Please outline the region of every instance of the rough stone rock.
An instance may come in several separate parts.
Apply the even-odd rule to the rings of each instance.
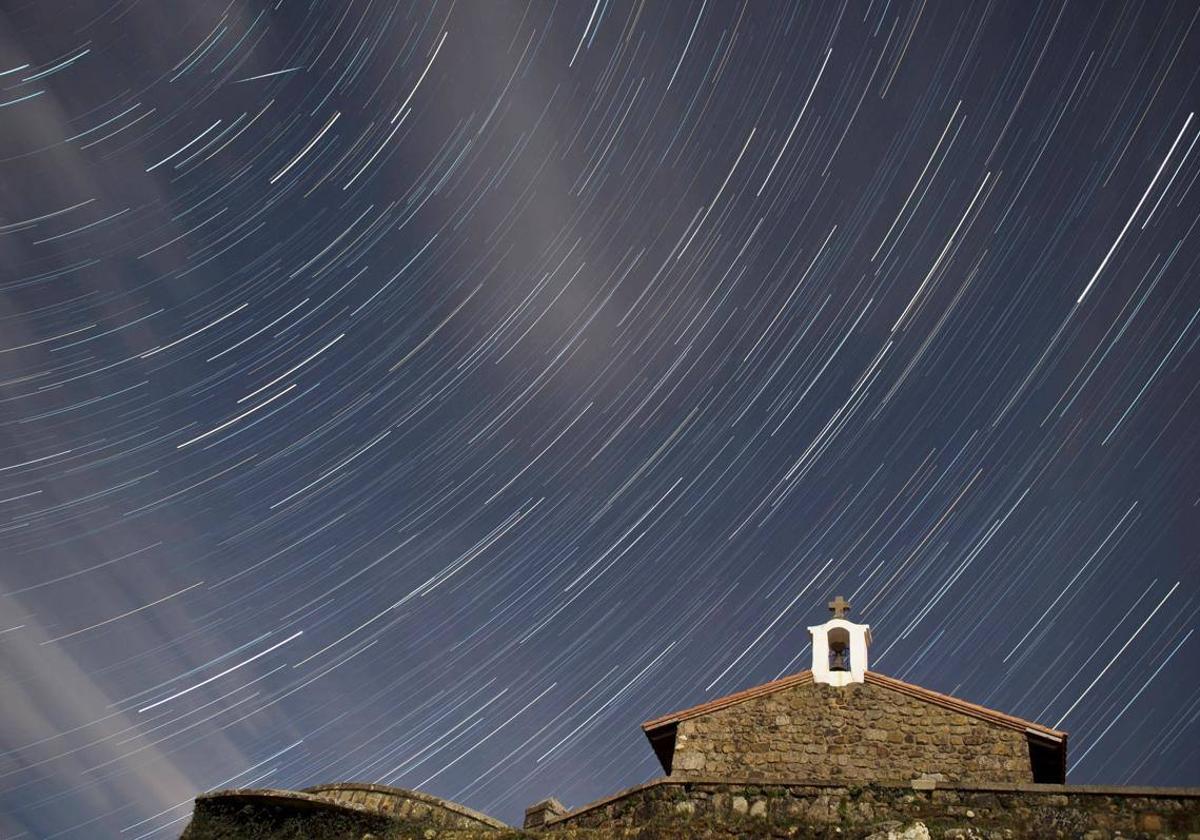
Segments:
[[[889,827],[883,831],[870,834],[863,840],[932,840],[929,830],[922,821],[915,822],[897,827]]]

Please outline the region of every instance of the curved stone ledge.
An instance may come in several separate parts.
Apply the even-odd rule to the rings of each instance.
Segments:
[[[303,793],[338,803],[361,807],[396,818],[462,828],[508,829],[507,825],[501,821],[462,805],[424,792],[365,782],[344,782],[319,785],[303,789]]]
[[[280,806],[302,810],[344,809],[351,812],[374,813],[371,809],[363,806],[335,800],[309,793],[279,789],[259,788],[255,789],[224,789],[201,794],[196,797],[197,806],[218,802],[225,803],[242,803]]]
[[[395,820],[362,806],[340,802],[301,792],[272,789],[233,789],[209,792],[196,797],[192,818],[182,836],[182,840],[226,840],[250,836],[259,837],[358,838],[371,833],[382,834]]]
[[[352,782],[322,785],[298,791],[263,788],[218,790],[197,796],[193,818],[183,836],[187,840],[226,840],[249,837],[309,838],[313,840],[355,840],[369,834],[389,836],[399,825],[420,831],[490,833],[509,830],[509,825],[459,804],[422,792],[375,784]]]

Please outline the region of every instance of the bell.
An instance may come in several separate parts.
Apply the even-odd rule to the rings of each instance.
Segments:
[[[830,671],[850,671],[846,656],[847,643],[833,640],[830,645],[832,654],[830,666]]]

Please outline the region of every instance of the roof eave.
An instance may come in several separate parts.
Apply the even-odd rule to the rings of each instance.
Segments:
[[[646,736],[665,773],[669,776],[672,771],[674,750],[676,741],[677,724],[672,723],[662,725],[652,730],[644,730]]]

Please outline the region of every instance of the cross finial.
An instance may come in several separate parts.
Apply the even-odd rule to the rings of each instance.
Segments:
[[[834,618],[845,618],[846,613],[848,613],[851,607],[850,603],[844,600],[842,596],[838,594],[833,601],[829,602],[828,607],[834,614]]]

